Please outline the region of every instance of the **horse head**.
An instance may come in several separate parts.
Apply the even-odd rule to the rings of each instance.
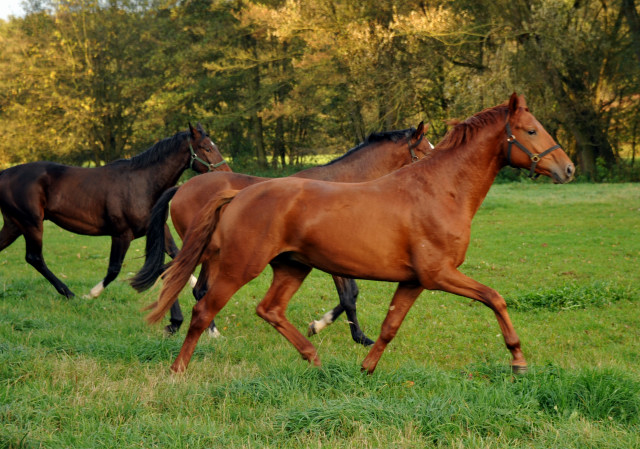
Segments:
[[[195,128],[189,122],[189,148],[191,155],[189,167],[193,170],[202,173],[209,171],[231,171],[229,166],[222,156],[216,144],[210,138],[199,122]]]
[[[425,133],[428,129],[428,125],[425,125],[423,121],[421,121],[417,128],[407,136],[407,142],[412,159],[413,162],[421,159],[429,155],[434,148],[433,144],[425,137]]]
[[[514,92],[510,98],[508,105],[505,148],[507,163],[513,167],[530,169],[530,177],[541,175],[549,176],[557,183],[565,183],[571,181],[575,173],[575,167],[568,156],[543,127],[529,110],[523,96],[519,96]]]

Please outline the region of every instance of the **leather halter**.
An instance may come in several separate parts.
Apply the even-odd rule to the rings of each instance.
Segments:
[[[412,158],[412,162],[416,162],[420,159],[416,154],[414,151],[414,147],[415,148],[420,144],[424,137],[424,133],[422,133],[420,137],[415,143],[411,143],[411,139],[412,135],[407,137],[407,142],[410,153]]]
[[[512,133],[510,125],[507,120],[506,129],[508,146],[507,153],[507,159],[508,165],[515,168],[520,168],[514,166],[511,161],[511,155],[512,145],[515,144],[519,148],[530,158],[531,162],[530,172],[529,177],[533,179],[537,178],[540,175],[535,173],[535,169],[540,159],[555,150],[562,147],[558,144],[557,144],[538,154],[533,153],[522,144],[517,141],[516,137]]]
[[[189,148],[191,156],[189,168],[194,170],[193,165],[195,161],[199,162],[207,167],[209,172],[213,171],[217,168],[227,163],[223,158],[220,162],[213,164],[214,163],[209,163],[203,159],[197,156],[191,144],[191,138],[188,136]]]

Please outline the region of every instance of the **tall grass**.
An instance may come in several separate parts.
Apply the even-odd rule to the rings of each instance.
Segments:
[[[344,318],[312,339],[324,364],[319,370],[306,365],[291,346],[253,311],[271,281],[268,272],[240,290],[216,319],[224,337],[216,340],[201,338],[188,373],[176,377],[167,369],[181,346],[186,330],[174,338],[165,338],[160,327],[146,326],[140,307],[154,300],[159,290],[138,296],[124,281],[142,265],[143,240],[134,241],[120,278],[97,299],[63,298],[24,261],[24,243],[20,240],[0,254],[0,448],[125,447],[199,447],[464,448],[640,448],[640,294],[637,284],[640,249],[640,185],[555,185],[527,183],[495,185],[473,222],[472,242],[462,271],[499,291],[505,298],[531,368],[525,376],[513,376],[508,368],[509,357],[493,314],[485,306],[441,292],[423,292],[372,376],[363,374],[358,366],[368,351],[352,342]],[[110,239],[72,235],[47,223],[44,240],[47,263],[79,295],[85,294],[106,272]],[[291,303],[288,317],[300,329],[337,303],[329,275],[314,271]],[[359,317],[365,331],[375,339],[395,286],[388,283],[360,282]],[[187,288],[180,298],[186,311],[193,303]]]

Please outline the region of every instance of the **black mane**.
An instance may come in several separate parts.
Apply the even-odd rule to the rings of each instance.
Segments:
[[[181,131],[171,137],[166,138],[158,142],[143,152],[128,159],[118,159],[106,165],[128,163],[132,169],[136,169],[143,168],[156,163],[164,161],[168,156],[175,153],[180,147],[182,143],[189,135],[189,131]]]
[[[355,147],[349,150],[341,156],[323,165],[326,166],[330,165],[352,155],[352,154],[373,143],[388,141],[397,142],[401,139],[405,139],[412,135],[416,130],[414,127],[403,130],[398,130],[374,133],[372,133],[362,142]]]

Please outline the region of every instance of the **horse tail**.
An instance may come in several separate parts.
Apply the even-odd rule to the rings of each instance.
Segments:
[[[166,221],[168,217],[169,203],[177,191],[179,187],[172,187],[164,192],[152,208],[150,219],[146,234],[145,261],[140,271],[131,278],[129,282],[132,287],[139,292],[144,291],[152,287],[165,269],[164,261],[165,241],[164,229]]]
[[[195,217],[183,241],[183,246],[166,271],[163,276],[163,287],[158,300],[144,309],[153,310],[145,317],[150,324],[160,321],[175,301],[199,263],[202,255],[208,246],[212,236],[216,229],[221,215],[221,209],[235,197],[239,190],[227,190],[219,193],[211,199]]]

